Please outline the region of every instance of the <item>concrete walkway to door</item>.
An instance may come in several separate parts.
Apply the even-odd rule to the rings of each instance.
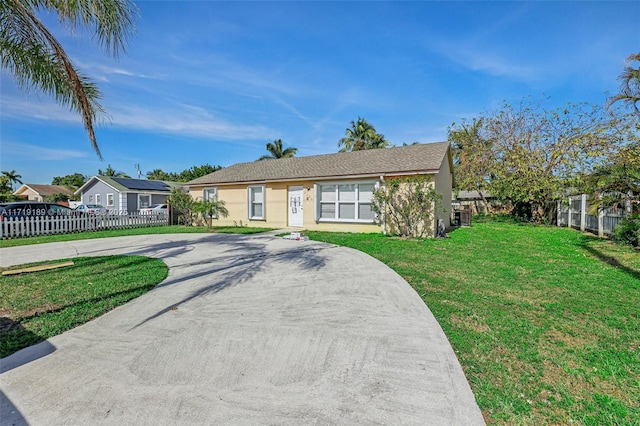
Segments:
[[[149,425],[197,424],[252,425],[272,424],[283,425],[480,425],[485,424],[460,366],[442,330],[422,300],[400,276],[378,261],[356,250],[310,241],[289,241],[270,235],[177,234],[111,238],[0,249],[0,266],[50,259],[118,254],[139,254],[163,259],[171,269],[168,278],[149,293],[82,326],[0,360],[0,420],[1,424],[64,425],[108,424]]]

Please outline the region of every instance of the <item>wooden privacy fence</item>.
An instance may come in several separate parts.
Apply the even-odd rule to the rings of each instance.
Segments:
[[[69,215],[50,217],[41,216],[16,218],[6,217],[0,221],[0,239],[36,236],[41,235],[60,234],[91,231],[132,228],[167,225],[169,224],[169,215],[165,213],[142,214],[136,213],[123,214],[86,215],[78,216]]]
[[[602,209],[598,209],[597,215],[588,214],[589,206],[588,194],[582,194],[568,197],[568,203],[560,201],[558,203],[558,213],[557,222],[558,226],[566,226],[583,231],[588,231],[597,234],[601,237],[613,235],[613,230],[622,220],[625,216],[626,210],[615,210],[610,208]]]

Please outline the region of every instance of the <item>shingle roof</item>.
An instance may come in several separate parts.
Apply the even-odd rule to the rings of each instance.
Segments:
[[[73,190],[61,185],[34,184],[25,184],[15,192],[23,192],[22,189],[27,187],[30,188],[39,194],[43,196],[47,196],[60,193],[68,195],[73,195]]]
[[[449,143],[444,141],[439,143],[421,144],[390,148],[301,157],[284,158],[275,160],[267,160],[236,164],[188,182],[184,185],[189,186],[208,184],[234,183],[264,181],[275,181],[301,179],[356,176],[385,174],[390,175],[417,172],[437,172],[447,154]]]
[[[481,197],[479,192],[477,191],[466,191],[460,190],[456,198],[459,200],[479,200],[483,197]],[[482,191],[482,195],[484,195],[485,199],[488,198],[493,198],[493,197],[490,192],[486,191]]]

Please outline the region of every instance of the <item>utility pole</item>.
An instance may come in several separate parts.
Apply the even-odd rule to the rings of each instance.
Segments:
[[[141,164],[138,163],[134,164],[135,169],[136,167],[137,173],[137,177],[139,180],[141,176],[140,165]]]

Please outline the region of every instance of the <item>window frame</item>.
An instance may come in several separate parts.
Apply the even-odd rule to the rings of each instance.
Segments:
[[[152,205],[152,194],[142,193],[138,193],[137,202],[138,200],[138,210],[142,209],[143,208],[147,208]],[[141,197],[147,197],[149,198],[149,202],[147,206],[145,207],[143,207],[141,201]]]
[[[202,195],[202,199],[205,200],[217,201],[218,199],[218,188],[214,186],[213,187],[209,187],[203,188]],[[218,215],[210,216],[212,215],[206,215],[206,218],[218,219],[219,217]],[[212,192],[213,196],[210,195]]]
[[[266,185],[262,184],[263,185],[252,185],[248,186],[247,191],[248,197],[248,220],[257,220],[266,221]],[[252,207],[254,203],[255,204],[259,204],[253,201],[254,190],[261,187],[262,197],[262,201],[260,204],[262,204],[262,216],[256,216],[252,215],[253,211]]]
[[[327,222],[351,223],[372,224],[376,224],[376,217],[375,212],[372,219],[359,219],[360,210],[360,206],[367,204],[371,205],[373,201],[373,197],[368,201],[360,200],[360,185],[373,185],[373,189],[379,188],[379,180],[359,180],[357,181],[335,181],[319,182],[314,184],[316,216],[316,223]],[[354,185],[355,189],[354,200],[340,200],[340,185]],[[334,186],[334,201],[322,201],[322,186]],[[353,205],[354,213],[354,218],[340,218],[340,205]],[[334,216],[333,218],[322,217],[322,206],[333,204]]]
[[[107,193],[106,196],[106,207],[114,207],[115,205],[115,194],[113,193]]]

